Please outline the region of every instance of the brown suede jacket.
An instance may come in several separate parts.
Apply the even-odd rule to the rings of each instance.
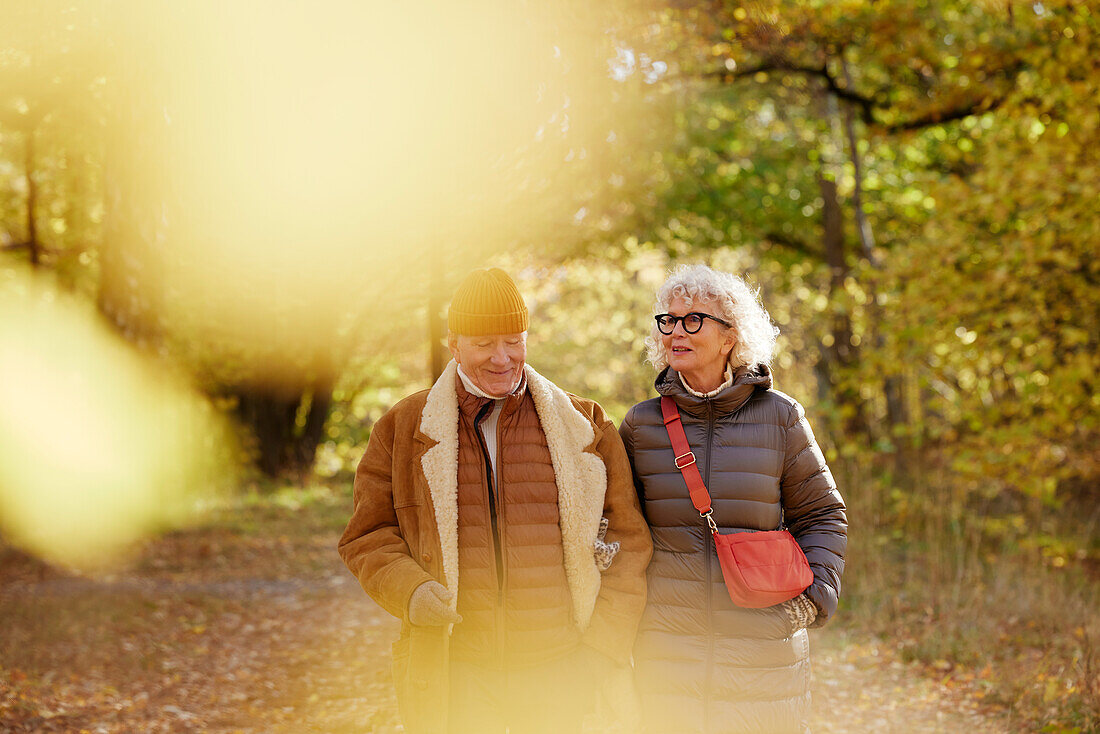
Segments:
[[[453,361],[433,387],[402,400],[374,425],[367,449],[355,475],[353,514],[339,543],[340,554],[365,591],[388,612],[403,620],[401,639],[395,644],[394,673],[407,729],[420,729],[405,713],[427,704],[439,708],[446,700],[447,629],[413,627],[406,617],[411,593],[425,581],[436,580],[456,593],[455,605],[459,604],[460,585],[458,496],[459,412]],[[583,642],[622,664],[627,664],[646,599],[645,571],[652,552],[650,534],[639,506],[626,453],[619,434],[598,404],[566,393],[527,366],[527,387],[546,438],[557,488],[561,550],[574,621]],[[609,520],[606,542],[620,542],[620,551],[602,573],[595,564],[594,545],[602,516]],[[439,726],[438,719],[424,727]]]

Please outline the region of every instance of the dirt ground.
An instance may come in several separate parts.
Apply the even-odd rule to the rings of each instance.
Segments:
[[[389,678],[389,647],[397,633],[398,623],[366,597],[335,554],[333,528],[344,510],[333,503],[307,512],[282,510],[199,530],[173,534],[147,544],[125,569],[91,578],[62,572],[8,549],[0,549],[0,732],[277,732],[371,732],[382,734],[401,731]],[[811,634],[815,682],[813,732],[1013,732],[1003,713],[983,703],[981,689],[953,684],[949,671],[927,671],[900,662],[886,643],[856,638],[849,630],[827,628]]]

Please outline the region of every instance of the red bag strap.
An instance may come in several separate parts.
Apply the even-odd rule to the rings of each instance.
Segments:
[[[709,516],[711,512],[711,498],[699,471],[694,454],[691,450],[683,427],[679,410],[671,397],[662,396],[660,403],[665,427],[675,454],[675,464],[684,477],[692,503],[702,516],[707,518],[713,529],[713,521]]]

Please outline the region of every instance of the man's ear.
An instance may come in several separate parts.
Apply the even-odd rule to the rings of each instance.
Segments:
[[[447,345],[454,359],[458,362],[458,336],[449,331],[447,332]]]

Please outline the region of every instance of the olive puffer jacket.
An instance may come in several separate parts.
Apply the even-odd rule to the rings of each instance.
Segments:
[[[796,732],[805,730],[809,707],[809,649],[806,631],[796,628],[785,604],[763,609],[739,608],[729,598],[708,528],[692,504],[663,423],[659,397],[637,404],[629,411],[620,429],[630,458],[641,503],[652,532],[654,551],[648,574],[649,596],[635,645],[635,665],[647,732]],[[846,547],[846,508],[798,402],[772,388],[767,366],[737,369],[732,384],[710,399],[688,393],[675,370],[667,368],[656,378],[656,390],[676,401],[689,442],[712,499],[714,519],[722,532],[775,529],[785,523],[808,557],[815,579],[805,595],[817,609],[814,627],[823,625],[836,610]]]

